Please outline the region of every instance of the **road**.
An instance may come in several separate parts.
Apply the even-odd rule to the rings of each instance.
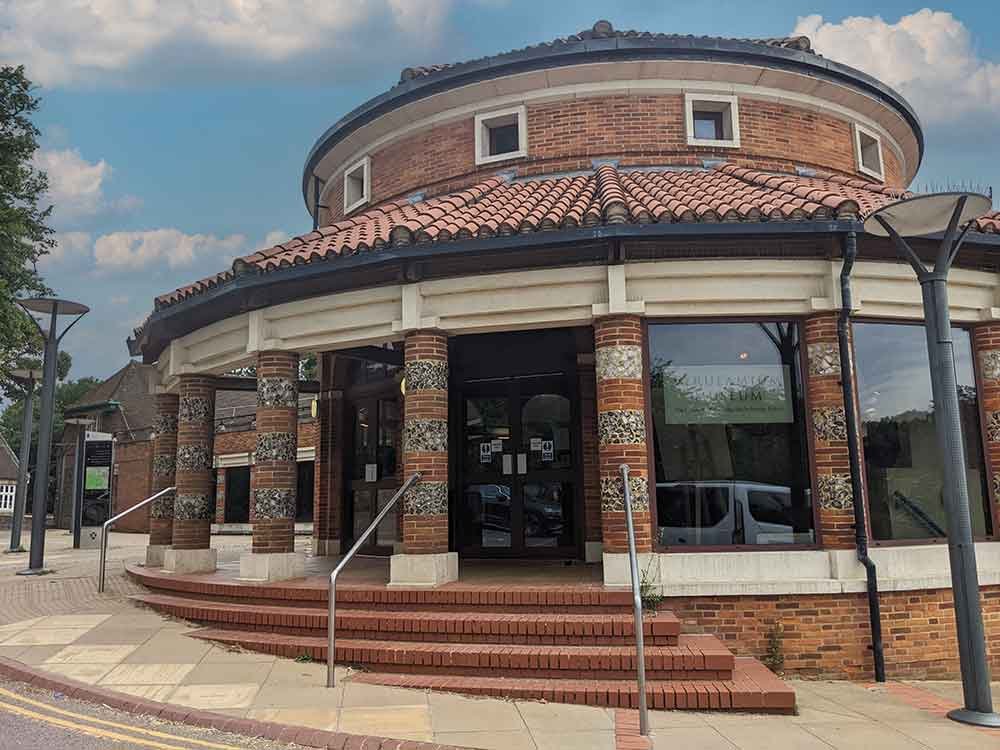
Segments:
[[[45,691],[38,690],[8,682],[0,691],[0,750],[39,750],[43,748],[55,750],[185,750],[287,750],[298,746],[248,738],[216,731],[196,728],[118,712],[105,707],[73,700]]]

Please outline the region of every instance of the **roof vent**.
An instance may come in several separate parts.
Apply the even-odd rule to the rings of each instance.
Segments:
[[[495,176],[501,179],[505,182],[510,182],[517,177],[517,172],[516,168],[500,171],[495,174]]]
[[[415,204],[425,200],[425,192],[416,192],[406,197],[406,200],[411,204]]]
[[[725,159],[702,159],[702,164],[703,168],[708,169],[713,169],[721,166],[727,163]]]
[[[617,169],[619,165],[619,159],[591,159],[591,166],[594,171],[605,165],[611,166]]]
[[[816,177],[816,170],[812,168],[801,166],[796,165],[795,171],[798,176],[807,177]]]
[[[598,21],[592,26],[592,31],[595,38],[606,38],[612,36],[614,32],[612,24],[608,21],[603,19]]]

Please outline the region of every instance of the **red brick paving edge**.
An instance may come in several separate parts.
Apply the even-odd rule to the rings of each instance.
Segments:
[[[131,696],[49,673],[11,659],[0,657],[0,675],[10,680],[27,684],[33,687],[58,692],[75,699],[102,704],[114,709],[137,715],[156,717],[163,720],[242,735],[330,750],[462,750],[455,746],[326,731],[269,722],[238,718]]]
[[[615,750],[648,750],[652,747],[651,738],[640,735],[639,726],[639,711],[629,709],[616,709],[614,712]]]
[[[883,688],[892,696],[912,707],[925,711],[941,718],[946,718],[947,713],[962,706],[957,703],[918,686],[910,684],[892,681],[888,681],[882,684],[876,683],[865,684],[866,689]],[[992,728],[977,727],[970,725],[962,725],[978,731],[997,736],[997,730]]]

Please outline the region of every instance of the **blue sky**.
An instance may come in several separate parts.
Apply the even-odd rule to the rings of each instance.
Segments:
[[[39,163],[50,172],[60,250],[41,265],[46,279],[59,295],[85,302],[94,310],[64,341],[75,360],[73,376],[107,376],[127,361],[124,339],[151,309],[153,296],[228,266],[233,256],[312,228],[298,189],[304,157],[317,136],[343,113],[394,84],[402,66],[470,59],[573,33],[606,16],[618,28],[728,36],[777,36],[806,31],[822,54],[866,70],[895,86],[914,103],[925,124],[928,152],[914,186],[963,180],[1000,188],[1000,49],[993,3],[967,1],[924,5],[900,2],[652,2],[523,2],[519,0],[267,0],[244,4],[233,0],[164,0],[147,4],[131,0],[0,0],[0,63],[24,63],[44,102],[37,121],[44,135]]]

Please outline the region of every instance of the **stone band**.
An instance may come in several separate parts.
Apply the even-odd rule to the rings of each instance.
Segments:
[[[255,488],[254,495],[253,515],[255,519],[285,519],[294,518],[296,509],[296,493],[295,489],[273,488]]]
[[[405,381],[407,391],[430,390],[447,390],[449,375],[448,362],[441,360],[412,360],[405,363]]]
[[[624,512],[625,508],[624,495],[624,482],[620,474],[616,476],[605,476],[600,479],[601,489],[602,511],[613,512]],[[629,485],[631,492],[631,500],[633,513],[639,511],[647,511],[649,507],[649,482],[646,476],[629,475]]]
[[[598,413],[598,430],[599,442],[600,446],[615,445],[637,445],[646,443],[646,429],[644,413],[642,410],[611,410]]]
[[[618,345],[598,348],[595,352],[595,372],[598,380],[625,379],[642,379],[643,375],[642,360],[642,347],[633,345]]]
[[[174,520],[197,520],[210,521],[214,516],[214,507],[207,495],[203,494],[178,494],[175,499],[174,506]]]
[[[448,426],[446,420],[424,419],[407,419],[404,424],[404,434],[403,439],[404,453],[433,452],[448,452]]]
[[[297,460],[297,437],[295,433],[276,432],[272,433],[257,433],[255,456],[257,462],[276,461],[284,461],[293,462]]]
[[[289,378],[279,377],[262,377],[257,380],[257,406],[263,408],[298,408],[298,384]]]
[[[203,445],[184,445],[178,447],[176,458],[176,471],[181,472],[194,472],[211,470],[212,466],[212,457],[211,452],[207,446]]]
[[[404,498],[404,515],[443,515],[448,513],[448,486],[446,482],[435,482],[419,482],[409,489]]]

